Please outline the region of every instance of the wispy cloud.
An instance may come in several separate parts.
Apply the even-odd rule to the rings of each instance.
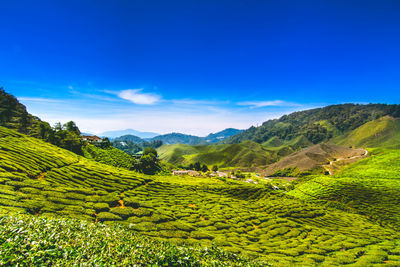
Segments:
[[[151,93],[143,93],[142,90],[144,89],[127,89],[129,90],[124,90],[119,92],[117,95],[121,98],[129,101],[136,104],[143,105],[151,105],[155,104],[161,100],[161,96]]]
[[[106,96],[98,94],[98,92],[104,92],[104,90],[96,90],[97,93],[85,93],[77,90],[72,86],[68,86],[69,92],[70,94],[75,95],[81,97],[94,99],[104,101],[114,101],[118,100],[117,98],[113,98]],[[108,93],[110,92],[105,92]],[[115,95],[115,92],[114,93]]]
[[[296,103],[288,102],[280,100],[274,100],[272,101],[248,101],[238,102],[237,105],[244,106],[249,106],[255,108],[266,107],[271,106],[278,107],[301,106],[300,104]]]
[[[59,103],[63,102],[62,100],[54,99],[41,98],[33,97],[18,97],[18,100],[22,101],[33,102],[50,103]]]

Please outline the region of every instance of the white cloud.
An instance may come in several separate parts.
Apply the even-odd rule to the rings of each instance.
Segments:
[[[288,102],[280,100],[275,100],[273,101],[250,101],[238,102],[237,105],[244,106],[248,106],[257,108],[261,107],[274,106],[296,106],[300,106],[299,104],[295,103]]]
[[[18,97],[18,100],[24,102],[34,102],[51,103],[59,103],[63,102],[61,100],[53,99],[42,98],[32,97]]]
[[[161,98],[160,96],[155,94],[149,93],[141,93],[142,89],[129,89],[127,90],[119,91],[118,96],[121,98],[132,102],[136,104],[145,105],[152,105],[158,102]]]

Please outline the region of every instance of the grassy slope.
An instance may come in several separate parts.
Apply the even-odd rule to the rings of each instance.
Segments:
[[[208,246],[215,244],[235,252],[241,252],[260,257],[267,261],[278,265],[323,263],[329,265],[335,265],[354,262],[364,265],[368,263],[381,263],[391,257],[398,248],[398,234],[389,227],[384,228],[370,221],[367,217],[321,206],[285,196],[282,192],[272,190],[265,186],[236,183],[227,183],[217,179],[162,176],[147,176],[91,161],[36,139],[25,136],[4,128],[0,128],[0,205],[2,210],[15,211],[32,214],[45,214],[49,216],[62,216],[104,222],[108,224],[121,223],[142,234],[178,243],[197,244]]]
[[[259,144],[252,141],[245,141],[239,144],[198,145],[196,146],[192,146],[183,144],[165,145],[159,148],[158,151],[161,159],[173,164],[180,164],[187,165],[198,161],[209,166],[216,165],[223,167],[245,167],[264,166],[277,160],[281,157],[292,153],[300,148],[307,146],[311,144],[301,136],[299,137],[287,142],[283,142],[279,140],[272,140],[263,144]]]
[[[375,149],[371,151],[372,156],[350,165],[336,175],[332,176],[316,177],[297,186],[295,190],[289,192],[289,194],[311,202],[325,204],[365,215],[371,219],[386,225],[399,229],[400,221],[400,168],[398,163],[400,160],[400,150]]]
[[[281,140],[276,136],[273,137],[261,144],[256,143],[252,141],[245,141],[239,144],[209,145],[204,145],[192,146],[180,144],[170,145],[165,145],[158,149],[161,159],[173,164],[181,164],[188,165],[197,161],[210,166],[215,165],[223,167],[260,167],[274,162],[303,148],[311,146],[313,144],[305,137],[301,135],[289,140]],[[367,147],[377,147],[400,148],[400,120],[386,116],[376,120],[371,121],[345,134],[337,136],[339,131],[327,121],[319,121],[318,123],[326,128],[336,136],[328,142],[342,146]],[[285,127],[285,123],[279,122],[274,126],[280,129]]]
[[[386,116],[377,120],[371,121],[343,135],[338,137],[331,140],[331,142],[341,145],[361,147],[381,147],[396,148],[400,148],[400,119],[396,119],[388,116]]]
[[[309,171],[313,169],[319,168],[322,175],[324,173],[324,169],[320,167],[327,164],[335,159],[340,158],[347,158],[364,155],[365,151],[364,149],[353,149],[346,147],[328,144],[317,144],[301,150],[295,153],[289,155],[283,158],[279,161],[268,166],[264,173],[266,175],[271,175],[277,171],[282,170],[288,168],[292,168],[296,167],[300,171]]]
[[[132,156],[116,148],[112,147],[102,149],[95,146],[91,144],[87,144],[82,148],[83,152],[83,156],[89,159],[113,166],[118,167],[129,169],[133,169],[136,161]]]

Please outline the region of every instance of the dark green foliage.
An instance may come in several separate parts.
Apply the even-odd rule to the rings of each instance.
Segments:
[[[39,125],[42,124],[48,124],[40,121],[40,119],[31,115],[26,111],[26,107],[23,105],[13,96],[4,91],[2,87],[0,87],[0,125],[8,128],[15,129],[22,133],[29,134],[35,136],[39,136],[39,132],[40,130]]]
[[[195,136],[178,133],[169,133],[171,134],[160,135],[153,138],[152,137],[152,141],[157,140],[162,141],[162,143],[167,144],[174,144],[178,143],[185,144],[194,145],[205,144],[207,143],[203,138]]]
[[[145,148],[149,147],[153,148],[157,148],[163,145],[163,142],[160,140],[154,140],[147,142],[148,141],[144,141],[142,144],[143,147]]]
[[[206,172],[210,170],[208,169],[207,165],[203,164],[201,168],[202,173],[203,172]]]
[[[158,157],[158,154],[156,149],[152,147],[146,147],[143,151],[143,156],[152,154],[152,157]]]
[[[136,167],[138,162],[135,158],[123,152],[118,149],[112,147],[102,148],[95,146],[91,144],[86,144],[83,148],[83,154],[86,158],[94,160],[112,166],[125,168],[129,170],[134,170]]]
[[[128,154],[133,155],[140,151],[142,151],[142,146],[137,144],[132,141],[128,140],[124,140],[116,139],[112,141],[112,146]]]
[[[154,154],[150,153],[151,154],[144,155],[141,157],[137,166],[137,169],[141,172],[147,174],[154,174],[161,170],[161,168],[158,162],[158,160]]]
[[[265,142],[274,137],[277,137],[282,140],[291,140],[299,136],[303,135],[309,140],[315,144],[324,141],[328,140],[333,137],[354,129],[370,121],[377,119],[386,115],[394,116],[398,116],[400,105],[370,104],[366,105],[352,104],[345,104],[343,105],[335,105],[293,113],[289,115],[285,115],[278,119],[270,120],[265,122],[259,127],[252,127],[245,131],[226,139],[224,143],[239,143],[247,140],[251,140],[260,143]]]
[[[201,163],[200,162],[196,162],[195,164],[194,162],[193,169],[197,171],[201,171]]]
[[[64,129],[67,131],[72,132],[78,135],[82,134],[81,133],[79,129],[76,124],[72,121],[70,121],[64,124]]]
[[[239,170],[235,172],[232,174],[238,178],[244,179],[245,178],[245,174],[244,174]]]
[[[155,266],[265,266],[266,263],[258,262],[226,252],[217,248],[206,248],[183,246],[177,246],[167,242],[158,241],[138,234],[122,226],[116,225],[108,227],[100,224],[87,223],[75,220],[53,219],[43,217],[37,218],[30,216],[3,216],[0,219],[0,266],[11,266],[15,265],[28,266],[36,265],[47,266],[59,265],[63,266],[82,265],[117,266],[146,266],[150,265]]]
[[[290,167],[283,169],[275,172],[271,175],[269,176],[274,177],[295,177],[299,175],[299,170],[295,167]]]

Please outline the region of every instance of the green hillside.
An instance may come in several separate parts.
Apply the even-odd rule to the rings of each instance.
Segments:
[[[125,168],[130,170],[134,169],[137,163],[135,159],[131,156],[124,152],[118,149],[113,147],[101,148],[95,146],[91,144],[87,144],[82,147],[83,152],[83,156],[89,159],[106,164],[117,167]]]
[[[300,149],[308,146],[312,144],[303,136],[298,136],[292,140],[286,141],[279,140],[279,138],[274,137],[262,144],[251,141],[247,141],[237,144],[229,144],[201,145],[193,146],[181,144],[165,145],[157,149],[161,159],[172,164],[179,165],[188,165],[197,162],[210,166],[217,165],[221,167],[240,167],[244,168],[253,167],[261,167],[274,162],[282,157],[290,154]]]
[[[182,144],[195,145],[204,144],[208,143],[203,138],[196,136],[178,133],[171,133],[169,134],[159,135],[150,139],[153,141],[157,140],[161,141],[166,144],[176,144],[178,143]]]
[[[170,146],[164,146],[158,150],[162,159],[170,163],[187,165],[198,161],[202,164],[211,165],[218,165],[224,167],[263,167],[304,148],[320,143],[327,142],[343,146],[366,147],[377,147],[400,148],[400,119],[392,116],[400,116],[400,105],[370,104],[366,105],[344,104],[298,112],[283,116],[279,119],[266,121],[259,127],[254,127],[228,138],[224,141],[225,145],[209,146],[196,146],[192,147],[180,145]]]
[[[27,112],[26,107],[22,104],[13,96],[4,91],[2,87],[0,87],[0,125],[8,128],[15,129],[23,133],[28,134],[39,136],[41,128],[40,125],[44,128],[44,127],[49,126],[47,122],[43,122],[38,118],[33,116]]]
[[[356,161],[364,157],[367,152],[363,149],[354,149],[337,145],[325,144],[324,143],[311,146],[289,155],[283,158],[277,162],[270,165],[263,171],[263,174],[269,176],[286,176],[290,174],[291,176],[306,175],[312,173],[316,173],[323,174],[327,171],[333,171],[333,169],[337,169],[336,163],[343,165]],[[283,174],[286,169],[287,175]],[[335,161],[336,159],[340,159],[340,161]]]
[[[394,228],[400,229],[400,168],[398,162],[400,162],[400,150],[375,149],[370,151],[371,156],[352,164],[334,176],[330,176],[316,177],[301,183],[292,191],[288,194],[312,202],[334,207],[348,211],[355,212],[365,215],[372,220],[380,223],[384,225],[389,225]]]
[[[332,138],[352,130],[366,123],[380,118],[384,116],[400,117],[400,105],[370,104],[366,105],[352,104],[343,104],[341,105],[334,105],[320,108],[297,112],[282,116],[281,118],[267,121],[258,127],[252,127],[247,130],[240,133],[229,138],[224,141],[226,143],[239,143],[247,140],[251,140],[260,143],[267,142],[270,138],[277,137],[282,140],[291,140],[299,136],[303,135],[311,142],[315,144],[328,141]]]
[[[205,164],[210,166],[215,165],[222,167],[242,167],[263,166],[274,161],[276,158],[276,151],[268,150],[259,144],[251,141],[247,141],[239,144],[235,144],[192,146],[180,144],[170,145],[165,145],[159,148],[158,151],[161,159],[173,164],[188,165],[199,161],[201,164]]]
[[[342,145],[350,146],[363,147],[381,147],[396,148],[400,148],[400,119],[396,119],[390,116],[386,116],[379,119],[371,121],[343,135],[338,137],[331,140],[331,142]]]
[[[180,244],[208,247],[215,245],[236,253],[243,253],[276,265],[285,266],[294,264],[303,265],[335,265],[354,263],[363,266],[374,263],[399,260],[400,249],[399,234],[391,224],[397,217],[388,215],[382,219],[385,226],[381,226],[377,218],[322,205],[309,201],[305,201],[285,195],[284,190],[275,190],[267,183],[255,185],[232,180],[226,181],[215,178],[160,176],[148,176],[92,161],[37,139],[25,136],[14,131],[0,127],[0,202],[1,210],[53,217],[69,217],[98,223],[113,224],[118,223],[130,228],[123,231],[135,231],[150,237]],[[102,251],[87,254],[102,256]],[[49,225],[59,225],[58,221],[52,221]],[[121,257],[126,259],[128,253],[124,252]],[[1,223],[8,221],[13,219],[1,219]],[[98,226],[92,226],[95,234]],[[112,241],[118,249],[118,241]],[[160,250],[168,253],[168,247]],[[113,234],[117,236],[120,230],[116,230]],[[389,209],[389,205],[380,208]],[[43,228],[43,235],[48,236]],[[48,244],[54,244],[54,239]],[[63,235],[67,232],[59,231]],[[7,234],[12,234],[11,229]]]

